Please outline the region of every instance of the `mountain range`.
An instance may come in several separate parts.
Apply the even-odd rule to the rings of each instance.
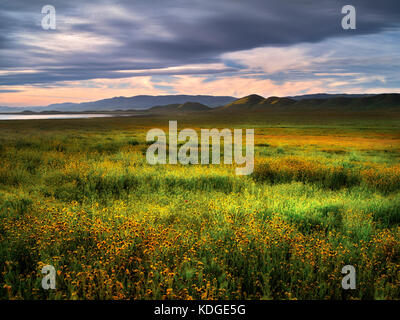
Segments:
[[[311,94],[295,96],[288,96],[288,98],[295,100],[314,99],[320,99],[339,98],[339,97],[346,98],[357,98],[374,96],[376,94],[333,94],[319,93],[317,94]]]
[[[270,112],[274,111],[283,112],[334,112],[338,111],[343,112],[383,111],[387,112],[396,111],[400,111],[400,94],[380,94],[378,95],[364,95],[356,97],[336,96],[325,98],[318,97],[311,98],[297,99],[274,97],[265,98],[258,95],[251,95],[234,101],[224,106],[213,109],[216,112]]]
[[[198,103],[190,102],[180,105],[156,106],[147,111],[151,113],[173,113],[196,112],[229,113],[248,113],[277,112],[282,113],[289,112],[302,112],[306,113],[327,112],[385,112],[400,111],[400,94],[361,95],[356,97],[342,96],[330,96],[326,98],[318,97],[296,99],[297,100],[286,97],[273,97],[265,98],[261,96],[253,94],[236,100],[220,107],[210,108]]]
[[[155,106],[176,104],[180,105],[191,101],[203,104],[209,107],[215,107],[225,105],[237,99],[235,97],[225,96],[192,95],[171,95],[159,96],[139,95],[141,96],[125,97],[117,97],[90,102],[78,103],[70,103],[52,104],[47,106],[29,107],[4,107],[0,106],[0,113],[31,111],[37,112],[50,111],[71,112],[94,111],[136,110],[145,110]]]
[[[152,96],[119,97],[90,102],[76,104],[72,103],[53,104],[45,107],[20,107],[16,108],[8,107],[0,107],[0,112],[5,113],[26,112],[30,111],[39,112],[81,112],[85,111],[94,112],[139,110],[148,112],[152,114],[159,114],[197,112],[211,112],[215,113],[226,112],[265,112],[269,111],[290,112],[348,111],[352,111],[356,112],[365,111],[400,111],[400,94],[353,95],[339,94],[321,94],[290,97],[271,97],[265,98],[259,95],[254,94],[238,99],[227,96],[192,96],[186,95]]]
[[[187,102],[183,104],[172,104],[165,106],[156,106],[149,109],[148,108],[148,112],[153,113],[160,113],[181,112],[195,112],[210,111],[213,109],[203,104],[196,102]]]

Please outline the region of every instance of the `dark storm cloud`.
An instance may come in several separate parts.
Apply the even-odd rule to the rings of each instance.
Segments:
[[[37,73],[0,74],[0,85],[15,85],[49,83],[71,80],[83,80],[101,78],[119,78],[131,75],[142,75],[161,74],[153,71],[145,72],[146,69],[155,69],[192,64],[218,63],[220,54],[233,51],[250,49],[262,46],[287,46],[302,42],[316,42],[332,37],[344,37],[359,34],[377,33],[394,26],[400,22],[400,2],[392,0],[373,1],[355,0],[349,2],[357,8],[357,30],[347,31],[342,30],[340,22],[342,17],[341,8],[349,1],[308,0],[198,0],[84,1],[73,0],[67,1],[49,1],[57,9],[57,31],[43,31],[40,26],[42,1],[28,0],[3,2],[0,9],[0,69],[7,70],[14,68],[36,69]],[[82,35],[109,40],[100,50],[57,50],[57,46],[64,45],[62,36],[69,35],[78,36]],[[183,74],[192,73],[218,73],[222,70],[206,70],[182,71]],[[118,73],[117,70],[142,70],[142,73]],[[59,36],[61,43],[55,41],[53,36]],[[228,66],[226,71],[233,71]]]

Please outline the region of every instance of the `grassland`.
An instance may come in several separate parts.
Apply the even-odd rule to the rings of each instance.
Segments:
[[[235,166],[223,165],[179,165],[151,166],[146,163],[146,132],[152,128],[167,128],[169,119],[161,117],[131,117],[78,120],[0,121],[0,299],[400,299],[400,117],[381,118],[373,116],[360,119],[359,115],[301,117],[297,115],[283,117],[278,115],[248,117],[231,115],[220,119],[199,116],[194,120],[177,116],[179,128],[255,128],[255,170],[252,175],[243,177],[234,175]],[[41,290],[41,268],[49,263],[57,269],[57,290]],[[357,290],[344,291],[341,286],[342,267],[349,264],[355,266],[357,273]]]

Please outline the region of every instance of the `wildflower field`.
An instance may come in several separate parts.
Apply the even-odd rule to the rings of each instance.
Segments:
[[[255,170],[250,176],[235,176],[235,165],[149,165],[146,161],[146,132],[152,128],[168,128],[168,119],[161,117],[131,117],[73,120],[0,121],[0,299],[400,299],[400,118],[323,117],[319,118],[235,117],[221,119],[199,116],[190,118],[177,117],[179,130],[186,128],[255,128]],[[357,289],[343,291],[341,270],[344,265],[353,265],[357,272]],[[43,265],[53,265],[57,271],[56,290],[42,290]]]

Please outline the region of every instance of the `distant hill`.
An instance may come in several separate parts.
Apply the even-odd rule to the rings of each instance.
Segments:
[[[172,104],[164,106],[158,106],[148,109],[148,112],[155,113],[167,113],[180,112],[178,113],[187,112],[198,112],[209,111],[212,109],[211,108],[200,103],[194,102],[185,102],[187,103],[179,104]]]
[[[381,94],[377,95],[351,98],[345,97],[339,97],[328,99],[306,99],[298,101],[292,106],[298,110],[311,110],[332,111],[336,110],[345,111],[352,111],[356,112],[363,111],[400,111],[400,94]]]
[[[253,112],[274,109],[285,109],[290,106],[297,102],[293,100],[288,98],[271,97],[267,98],[267,99],[261,96],[257,95],[251,95],[246,97],[239,99],[225,106],[221,107],[215,109],[216,112],[222,112],[226,111],[233,112]]]
[[[332,94],[320,93],[318,94],[313,94],[294,96],[288,96],[287,98],[294,100],[315,99],[328,99],[342,97],[349,98],[353,98],[368,97],[376,95],[377,94]]]
[[[225,105],[237,99],[229,96],[186,95],[174,95],[156,96],[140,95],[142,96],[126,97],[116,97],[92,102],[78,103],[69,103],[53,104],[42,107],[20,107],[16,108],[6,107],[0,107],[0,112],[20,112],[25,110],[29,110],[37,112],[46,111],[80,112],[85,111],[97,111],[130,110],[143,110],[148,109],[154,106],[159,106],[175,104],[183,104],[188,102],[197,103],[210,107],[215,107]]]
[[[186,102],[186,103],[179,105],[177,109],[182,112],[196,112],[207,111],[211,110],[211,108],[200,103],[194,102]]]
[[[258,95],[250,95],[239,99],[224,106],[216,108],[212,111],[217,112],[237,112],[244,113],[253,112],[276,111],[283,112],[287,111],[306,112],[316,112],[335,111],[348,112],[371,111],[400,111],[400,94],[381,94],[377,95],[361,95],[357,97],[344,96],[330,97],[325,99],[321,97],[315,98],[297,100],[284,97],[273,97],[265,98]]]
[[[10,107],[4,106],[0,106],[0,113],[9,113],[22,112],[26,110],[30,110],[30,108],[16,107]]]
[[[254,94],[238,99],[227,96],[192,96],[186,95],[152,96],[119,97],[91,102],[77,104],[71,103],[54,104],[46,107],[30,107],[22,108],[0,107],[0,112],[4,113],[29,111],[34,112],[86,112],[95,111],[99,112],[114,111],[137,110],[146,110],[151,113],[164,113],[211,112],[218,113],[233,112],[237,113],[260,112],[355,112],[371,111],[376,112],[382,111],[389,112],[395,111],[400,113],[400,94],[354,95],[339,94],[335,95],[323,94],[300,96],[291,98],[287,97],[273,97],[265,98],[259,95]]]
[[[261,96],[254,94],[239,99],[228,104],[222,107],[218,108],[218,111],[226,111],[224,110],[233,111],[241,111],[245,110],[250,111],[254,110],[256,106],[265,101],[265,98]]]

